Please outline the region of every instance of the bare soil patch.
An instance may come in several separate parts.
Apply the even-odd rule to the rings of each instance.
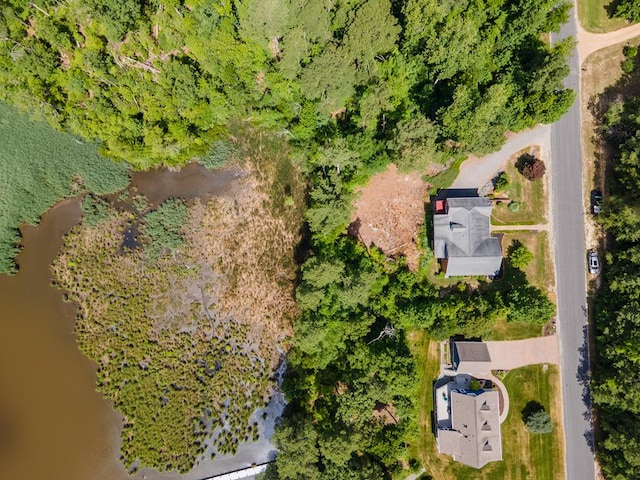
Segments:
[[[417,271],[419,252],[417,243],[419,230],[425,221],[425,203],[428,199],[428,186],[418,173],[400,174],[392,163],[387,170],[372,177],[368,184],[360,190],[361,195],[354,205],[354,213],[349,231],[369,247],[374,245],[390,256],[404,255],[410,268]]]

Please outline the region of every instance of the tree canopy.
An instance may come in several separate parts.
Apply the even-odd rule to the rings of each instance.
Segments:
[[[640,266],[640,196],[639,192],[640,180],[638,173],[640,154],[640,125],[638,118],[640,99],[632,97],[623,102],[613,104],[604,116],[603,134],[605,139],[614,150],[613,167],[608,183],[608,194],[603,203],[603,210],[597,218],[608,234],[608,252],[605,257],[604,282],[596,302],[596,344],[597,360],[592,390],[594,402],[597,407],[604,435],[599,447],[600,462],[607,477],[613,479],[640,477],[640,466],[637,440],[640,436],[640,387],[632,380],[640,374],[640,285],[637,273]],[[638,79],[625,79],[634,83]]]
[[[74,0],[28,3],[23,0],[7,0],[0,21],[0,97],[42,115],[54,125],[101,142],[103,153],[145,169],[158,164],[179,165],[207,151],[213,141],[226,135],[229,119],[247,119],[268,128],[289,132],[297,142],[363,129],[370,143],[377,138],[388,142],[397,135],[414,135],[419,142],[411,148],[400,140],[395,151],[402,163],[415,166],[422,156],[445,163],[453,152],[486,153],[502,144],[505,130],[519,130],[541,122],[555,121],[571,104],[575,95],[561,85],[568,70],[566,57],[572,44],[564,41],[552,47],[540,39],[549,31],[556,30],[567,17],[569,4],[558,0],[496,0],[461,5],[433,0],[409,0],[393,4],[388,0],[312,0],[297,3],[289,0],[147,1]],[[416,134],[403,132],[418,127]]]

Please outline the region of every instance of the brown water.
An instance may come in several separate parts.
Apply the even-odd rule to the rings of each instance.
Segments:
[[[78,198],[62,202],[44,215],[39,226],[26,228],[23,232],[23,249],[18,257],[19,273],[13,277],[0,275],[0,404],[0,480],[117,480],[130,478],[119,460],[120,417],[95,390],[95,365],[78,351],[73,332],[75,305],[63,302],[62,292],[50,286],[51,278],[49,267],[62,243],[62,236],[79,221],[81,213]],[[193,164],[178,173],[163,171],[135,174],[131,182],[154,203],[170,197],[199,197],[211,195],[233,195],[238,187],[238,172],[227,170],[213,173]],[[200,468],[197,476],[211,473]]]

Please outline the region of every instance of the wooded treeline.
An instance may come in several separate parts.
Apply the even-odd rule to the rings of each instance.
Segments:
[[[640,374],[640,287],[638,273],[640,269],[640,123],[638,115],[640,111],[640,97],[626,101],[614,103],[605,116],[604,134],[610,145],[616,148],[611,175],[607,180],[609,192],[603,203],[603,207],[599,219],[607,234],[607,251],[603,268],[604,284],[596,300],[596,346],[597,358],[593,388],[593,395],[604,437],[599,446],[599,457],[606,478],[618,480],[640,477],[640,384],[636,381]],[[637,73],[634,79],[629,81],[638,82]]]
[[[214,139],[226,136],[229,119],[240,118],[287,134],[305,148],[312,141],[323,144],[328,137],[350,136],[361,155],[382,140],[385,151],[407,166],[423,166],[427,161],[444,162],[457,153],[485,153],[501,145],[505,130],[519,130],[540,122],[553,122],[568,108],[575,95],[562,87],[569,41],[550,46],[543,37],[566,20],[569,4],[558,0],[495,0],[465,3],[430,0],[311,0],[303,2],[284,0],[150,0],[41,0],[36,2],[6,0],[0,18],[0,96],[27,109],[41,112],[52,124],[102,142],[103,153],[143,169],[159,164],[179,165],[198,155],[204,155]]]
[[[635,0],[619,0],[615,2],[611,2],[608,7],[613,14],[612,16],[629,20],[631,22],[640,22],[640,4]]]

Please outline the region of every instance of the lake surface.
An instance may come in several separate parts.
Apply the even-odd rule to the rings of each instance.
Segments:
[[[76,306],[63,301],[63,292],[52,287],[49,267],[62,244],[62,237],[81,219],[80,199],[70,199],[61,202],[44,215],[39,226],[23,229],[22,252],[18,255],[19,273],[14,276],[0,275],[0,406],[0,479],[41,480],[123,480],[131,478],[119,460],[121,417],[95,390],[95,365],[78,350],[73,332]],[[176,173],[163,170],[133,174],[131,183],[155,205],[170,197],[192,198],[216,195],[233,196],[239,187],[238,180],[241,172],[233,170],[210,172],[195,163]],[[272,459],[274,452],[268,439],[273,429],[274,420],[282,411],[282,398],[275,398],[269,407],[267,420],[261,427],[260,441],[242,445],[235,456],[216,457],[214,462],[203,462],[187,475],[162,474],[149,470],[139,471],[136,477],[156,480],[183,479],[199,479]],[[256,418],[262,418],[261,412],[256,412]]]

